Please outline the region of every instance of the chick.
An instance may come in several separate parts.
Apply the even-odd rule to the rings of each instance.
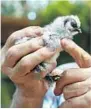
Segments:
[[[79,34],[77,33],[81,32],[80,27],[81,23],[80,25],[80,21],[78,17],[76,16],[70,15],[72,16],[65,16],[56,18],[52,23],[44,27],[44,31],[43,40],[45,44],[45,46],[49,47],[53,49],[59,48],[60,46],[60,40],[64,38],[68,38],[72,39],[74,35]]]
[[[44,46],[45,46],[51,49],[51,50],[55,50],[56,52],[54,56],[44,62],[37,66],[36,67],[34,70],[35,70],[35,74],[36,72],[39,76],[40,74],[40,72],[45,70],[49,64],[50,64],[56,61],[60,53],[63,49],[60,43],[60,40],[64,39],[62,38],[67,38],[72,40],[74,35],[79,34],[77,33],[81,33],[81,29],[80,28],[81,24],[79,19],[78,16],[71,15],[69,16],[61,16],[56,18],[53,22],[48,25],[44,26],[44,30],[43,39]],[[55,81],[59,79],[59,75],[58,77],[57,75],[52,77],[52,75],[47,72],[48,73],[46,77],[45,78],[50,81]],[[28,41],[26,40],[31,40],[31,38],[29,39],[29,36],[28,38],[26,37],[22,39],[17,41],[15,44],[24,43],[22,42]]]
[[[56,52],[54,56],[47,60],[43,63],[42,64],[46,65],[50,63],[50,64],[56,61],[60,53],[63,49],[60,43],[60,39],[61,40],[64,38],[73,39],[73,36],[79,33],[81,33],[81,29],[80,28],[81,24],[79,18],[77,16],[71,15],[69,16],[65,16],[56,18],[52,23],[44,27],[44,32],[43,39],[44,45],[48,47],[52,50],[56,50]],[[52,73],[48,74],[47,75],[45,78],[50,81],[53,82],[51,81],[56,81],[61,77],[58,75],[53,76],[50,74]]]

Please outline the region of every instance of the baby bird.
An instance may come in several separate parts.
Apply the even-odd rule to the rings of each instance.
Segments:
[[[51,48],[54,49],[58,48],[60,45],[60,40],[64,38],[68,38],[72,39],[74,35],[79,34],[77,33],[81,32],[80,27],[81,23],[80,25],[80,21],[78,17],[76,16],[70,15],[72,16],[65,16],[56,18],[52,23],[44,27],[44,32],[43,39],[46,46]]]
[[[81,33],[81,29],[80,28],[81,24],[79,19],[78,16],[71,15],[69,16],[61,16],[56,18],[53,22],[46,26],[44,26],[44,30],[43,39],[44,46],[45,46],[51,49],[51,50],[55,50],[56,52],[54,56],[44,62],[37,66],[36,67],[35,69],[34,69],[37,74],[40,75],[40,72],[44,70],[47,66],[47,65],[52,63],[56,61],[60,53],[63,49],[60,43],[60,40],[64,39],[62,38],[67,38],[72,40],[74,35],[79,34],[77,33]],[[50,81],[55,81],[59,79],[59,75],[58,77],[57,75],[52,77],[52,76],[49,75],[51,74],[47,74],[47,76],[45,78]],[[14,44],[17,44],[22,43],[30,39],[26,37],[26,38],[19,40]]]
[[[65,16],[56,18],[52,23],[44,27],[44,33],[43,37],[44,45],[48,47],[53,50],[56,50],[56,52],[54,56],[49,60],[46,60],[45,63],[51,63],[56,61],[60,53],[63,49],[60,43],[60,39],[61,40],[64,38],[73,39],[73,36],[79,33],[81,33],[81,29],[80,28],[81,24],[79,18],[77,16],[71,15],[69,16]],[[59,79],[60,77],[58,75],[52,76],[49,74],[46,76],[46,80],[47,79],[51,81],[55,81]]]

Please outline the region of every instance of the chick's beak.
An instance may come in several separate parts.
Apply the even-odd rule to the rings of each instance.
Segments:
[[[78,32],[78,33],[82,33],[81,29],[77,28],[74,30]]]

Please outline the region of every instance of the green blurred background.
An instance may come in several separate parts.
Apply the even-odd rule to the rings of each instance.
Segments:
[[[2,23],[1,30],[1,36],[2,42],[1,40],[2,48],[5,43],[6,40],[11,33],[15,31],[23,28],[28,26],[35,25],[43,26],[51,22],[58,16],[71,15],[71,14],[78,15],[80,19],[82,24],[81,28],[83,33],[76,36],[75,35],[74,41],[80,46],[88,52],[91,53],[91,1],[89,0],[2,0],[1,3],[1,25]],[[1,83],[1,105],[4,109],[4,107],[9,107],[12,99],[12,96],[15,90],[15,86],[14,85],[9,79],[9,78],[2,74]],[[67,54],[68,53],[62,52],[58,60],[58,65],[61,64],[68,63],[66,62],[71,62],[75,61]]]

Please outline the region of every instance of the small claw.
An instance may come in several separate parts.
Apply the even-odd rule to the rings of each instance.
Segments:
[[[54,82],[54,81],[52,77],[52,75],[51,77],[48,73],[45,77],[45,78],[49,83],[50,81],[50,84]]]
[[[47,68],[39,64],[39,69],[40,67],[41,72],[44,72],[46,69]]]
[[[59,75],[54,75],[56,76],[52,76],[53,81],[57,81],[61,78],[60,77]]]
[[[42,66],[44,69],[46,66],[44,62],[43,62],[38,65]]]

